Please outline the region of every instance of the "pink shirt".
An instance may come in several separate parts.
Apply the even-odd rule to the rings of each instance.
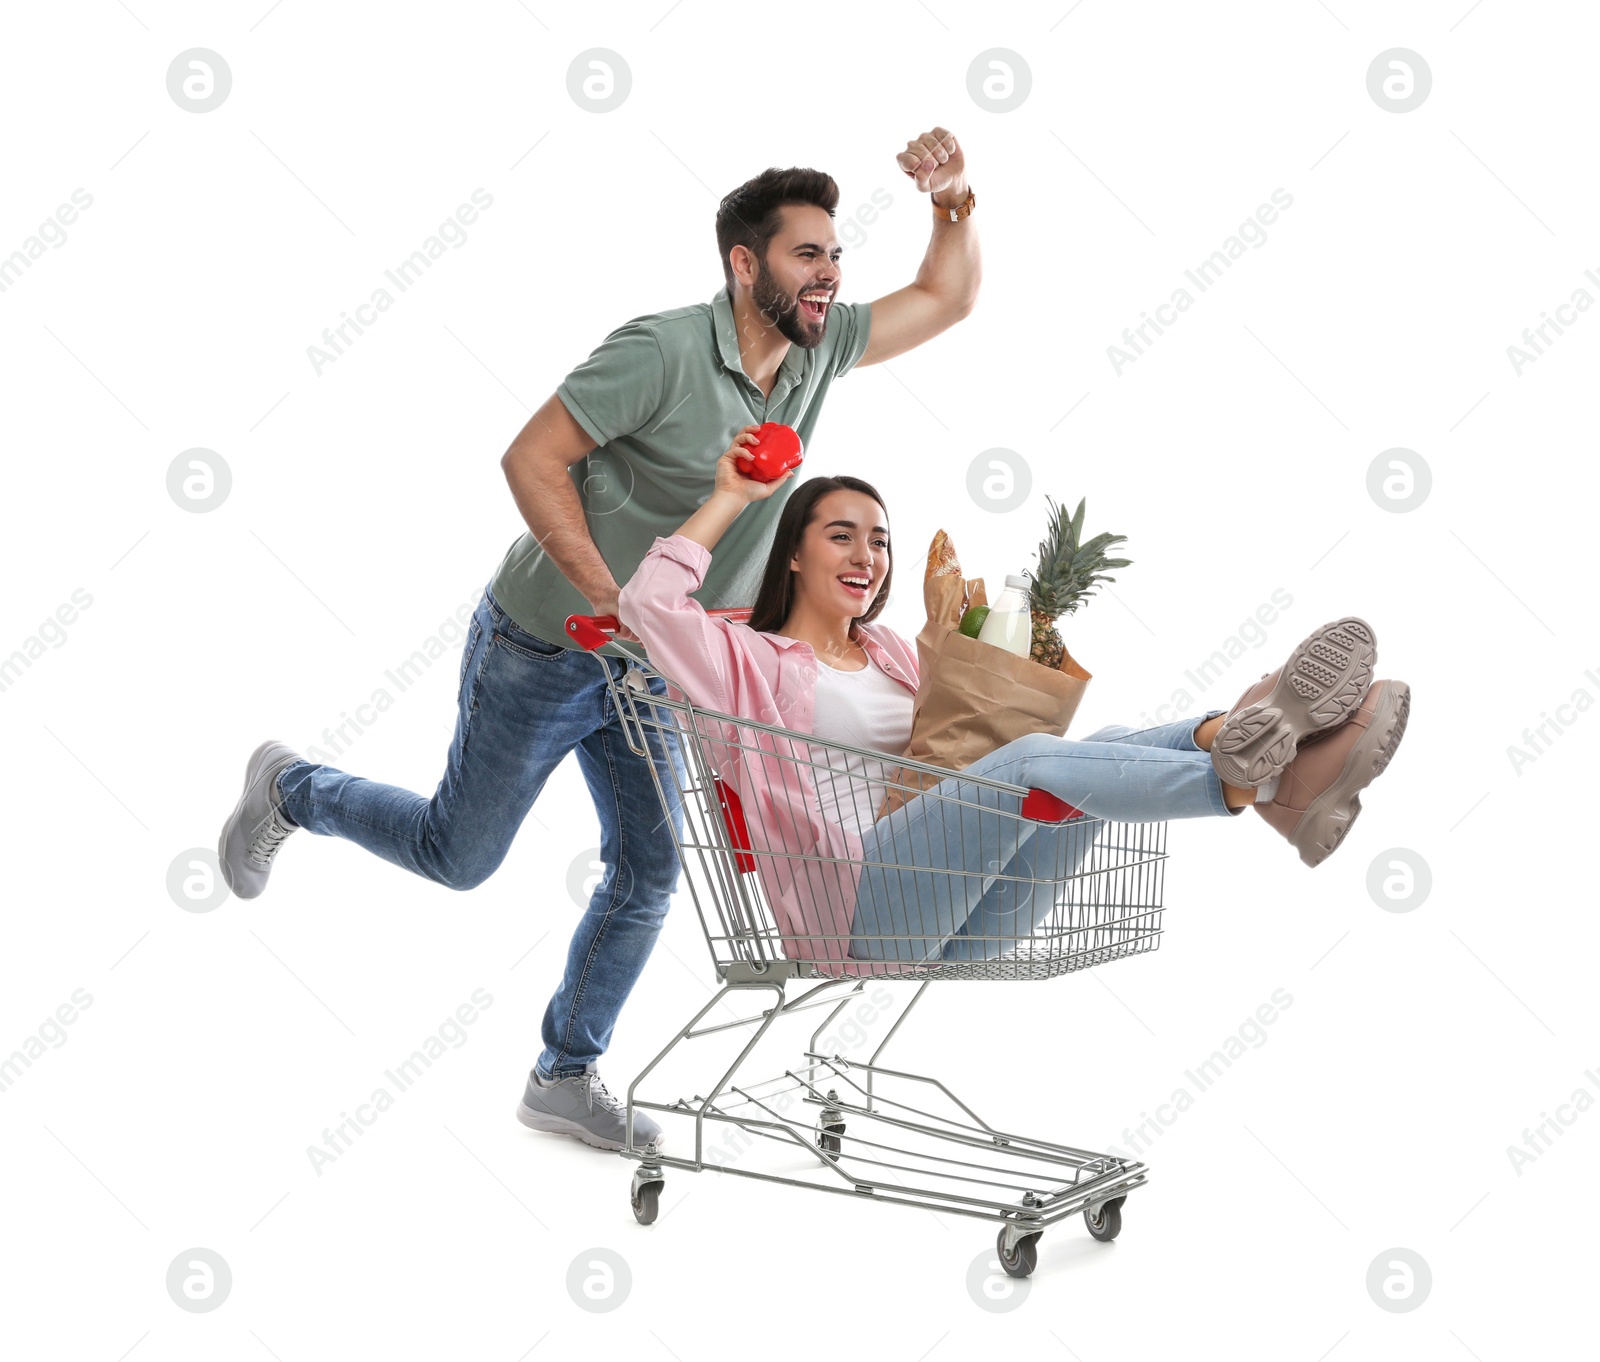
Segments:
[[[708,752],[721,775],[740,795],[754,851],[756,866],[789,957],[815,962],[817,975],[880,974],[886,966],[848,961],[848,946],[863,844],[853,832],[823,815],[807,767],[777,757],[808,757],[809,748],[801,741],[721,724],[721,739]],[[618,617],[644,641],[651,661],[677,692],[697,706],[804,734],[812,732],[818,662],[809,644],[708,615],[688,594],[700,586],[712,555],[702,546],[677,534],[657,539],[619,595]],[[858,626],[863,648],[882,671],[915,695],[918,673],[915,645],[885,625]]]

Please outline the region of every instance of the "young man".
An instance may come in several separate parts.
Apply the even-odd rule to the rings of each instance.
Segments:
[[[712,489],[716,462],[736,430],[753,421],[792,425],[807,444],[832,381],[854,366],[893,359],[965,318],[975,303],[981,267],[963,153],[954,135],[937,127],[908,142],[896,163],[933,202],[934,233],[914,282],[867,305],[841,302],[841,251],[832,229],[839,191],[830,176],[808,169],[768,170],[726,196],[716,216],[716,237],[727,286],[709,302],[636,318],[611,333],[536,411],[501,460],[514,498],[530,530],[512,545],[484,593],[465,642],[455,733],[443,778],[431,799],[304,760],[282,742],[266,742],[250,757],[243,794],[222,832],[218,855],[228,887],[242,899],[261,894],[280,844],[297,828],[345,838],[406,869],[453,888],[472,889],[496,870],[551,771],[574,749],[600,819],[604,873],[570,942],[565,973],[542,1019],[543,1050],[529,1075],[517,1117],[532,1128],[570,1134],[603,1149],[623,1147],[625,1111],[594,1070],[654,943],[677,880],[678,860],[650,766],[628,748],[595,657],[564,647],[564,619],[571,613],[616,614],[618,593],[658,535],[670,535]],[[707,607],[751,604],[787,486],[730,532],[698,597]],[[662,1137],[658,1123],[636,1111],[634,1145]],[[605,667],[621,677],[628,661],[608,646]],[[662,785],[676,791],[676,775],[656,756]]]

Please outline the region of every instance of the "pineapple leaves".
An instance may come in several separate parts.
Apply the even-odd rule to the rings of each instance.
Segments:
[[[1093,595],[1099,583],[1117,580],[1109,571],[1131,565],[1131,559],[1107,557],[1107,550],[1126,541],[1126,536],[1103,532],[1086,541],[1081,539],[1087,499],[1081,499],[1071,516],[1047,496],[1049,518],[1045,537],[1039,544],[1036,570],[1031,572],[1030,607],[1035,613],[1053,619],[1072,612]]]

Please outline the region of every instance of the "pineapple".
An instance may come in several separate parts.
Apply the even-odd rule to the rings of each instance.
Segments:
[[[1081,500],[1071,519],[1047,497],[1050,519],[1046,535],[1039,545],[1037,571],[1027,574],[1033,581],[1029,592],[1032,626],[1031,659],[1055,670],[1060,667],[1066,651],[1055,622],[1063,615],[1075,611],[1093,592],[1097,582],[1115,580],[1104,570],[1129,566],[1132,560],[1105,557],[1106,548],[1126,540],[1126,536],[1104,533],[1080,544],[1085,502]]]

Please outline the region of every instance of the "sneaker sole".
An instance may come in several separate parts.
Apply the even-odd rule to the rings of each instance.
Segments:
[[[1339,777],[1305,814],[1289,839],[1306,865],[1316,867],[1339,847],[1361,811],[1359,792],[1379,776],[1390,763],[1404,735],[1409,718],[1410,690],[1406,682],[1386,681],[1372,721],[1362,738],[1353,748]]]
[[[1215,737],[1211,751],[1213,766],[1224,783],[1253,788],[1283,771],[1305,739],[1344,723],[1359,705],[1370,684],[1375,666],[1375,635],[1369,623],[1357,617],[1347,617],[1319,628],[1299,644],[1270,693],[1264,698],[1227,717]]]
[[[623,1148],[622,1142],[603,1139],[576,1122],[553,1114],[534,1111],[524,1103],[519,1103],[516,1113],[517,1120],[527,1128],[540,1132],[569,1135],[593,1147],[615,1152]],[[664,1145],[664,1136],[658,1135],[655,1140],[658,1149]]]

